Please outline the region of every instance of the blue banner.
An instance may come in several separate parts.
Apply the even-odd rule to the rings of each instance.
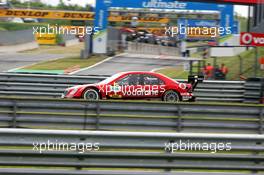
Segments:
[[[168,9],[187,10],[213,10],[217,11],[224,6],[231,6],[229,5],[221,5],[214,3],[207,3],[193,2],[189,2],[170,0],[112,0],[111,7],[131,8],[143,8],[162,9]],[[99,1],[103,1],[101,0],[96,0]]]
[[[240,25],[239,21],[235,20],[237,21],[234,21],[233,26],[233,34],[240,34]]]
[[[220,20],[220,24],[223,28],[224,27],[232,26],[233,22],[233,14],[234,10],[233,5],[225,4],[226,5],[221,4],[211,3],[188,2],[187,2],[171,0],[97,0],[96,3],[96,9],[95,14],[96,12],[95,24],[96,26],[101,27],[102,30],[106,29],[107,25],[107,19],[106,17],[108,13],[108,8],[111,7],[132,8],[144,8],[165,9],[186,10],[195,10],[212,11],[216,11],[220,12],[221,15]]]
[[[234,17],[233,18],[234,9],[233,5],[228,4],[206,3],[194,2],[190,2],[170,0],[96,0],[95,16],[95,20],[94,23],[95,27],[99,27],[103,32],[106,31],[108,23],[108,9],[112,7],[129,8],[136,8],[159,9],[168,9],[183,10],[214,11],[218,11],[220,14],[220,24],[218,24],[222,27],[233,27]],[[99,36],[95,37],[97,41],[98,42],[105,43],[105,39],[107,36],[107,34],[101,34],[102,37]],[[96,46],[94,47],[100,47],[98,46],[100,45]],[[105,47],[107,46],[102,46]],[[107,49],[102,49],[105,50]]]
[[[209,27],[207,28],[212,27],[217,27],[219,26],[219,22],[216,20],[206,20],[192,19],[188,19],[187,24],[191,27]]]

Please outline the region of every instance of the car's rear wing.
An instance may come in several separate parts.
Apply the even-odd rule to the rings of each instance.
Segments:
[[[198,83],[202,83],[204,79],[204,76],[192,75],[193,76],[188,76],[188,83],[192,84],[192,89],[194,90],[198,84]]]

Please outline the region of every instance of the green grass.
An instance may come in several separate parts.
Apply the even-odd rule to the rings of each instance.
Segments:
[[[6,31],[6,29],[2,27],[0,27],[0,31]]]
[[[239,80],[240,78],[240,60],[238,56],[233,56],[235,57],[226,57],[218,58],[217,61],[218,65],[222,64],[223,63],[229,68],[229,72],[227,76],[227,79],[230,80]],[[254,77],[255,65],[255,51],[254,49],[247,51],[246,51],[239,55],[242,57],[242,65],[243,69],[242,72],[242,76],[247,77]],[[261,68],[258,66],[257,76],[260,77],[264,77],[264,71],[259,69]],[[264,56],[264,48],[259,47],[258,49],[259,51],[259,57]],[[207,62],[213,64],[213,58],[209,58]]]
[[[220,43],[222,43],[226,41],[232,37],[232,35],[226,35],[228,36],[221,37],[219,40]]]
[[[33,27],[42,26],[46,26],[46,24],[34,23],[20,23],[4,22],[0,22],[0,28],[1,28],[8,31],[13,31],[22,30],[33,29]]]
[[[72,46],[69,48],[67,48],[59,46],[41,46],[37,49],[35,49],[23,52],[23,53],[44,54],[42,53],[55,54],[61,54],[65,55],[65,58],[52,60],[47,61],[38,63],[36,64],[25,67],[22,67],[24,68],[16,71],[22,71],[32,72],[36,71],[43,72],[45,73],[46,71],[50,72],[54,71],[55,72],[64,72],[64,70],[66,70],[74,68],[79,69],[91,66],[105,59],[107,57],[103,55],[96,55],[92,56],[88,59],[80,59],[79,55],[81,50],[84,48],[84,44],[80,42],[80,44]]]
[[[229,68],[229,72],[227,76],[227,80],[240,80],[240,60],[238,56],[234,56],[232,57],[221,57],[217,58],[217,65],[221,65],[223,63]],[[247,78],[250,77],[254,77],[254,73],[255,69],[254,67],[255,63],[255,51],[254,49],[243,52],[239,55],[242,57],[242,65],[243,69],[242,72],[242,76]],[[169,67],[171,68],[167,68],[156,71],[158,72],[168,76],[172,78],[184,79],[188,78],[188,74],[189,72],[184,71],[183,68],[173,67]],[[260,69],[258,65],[257,77],[264,77],[264,71]],[[264,55],[264,48],[259,47],[258,49],[258,53],[259,57],[263,57]],[[214,59],[212,58],[208,58],[205,62],[213,64]],[[191,56],[195,57],[201,57],[201,53],[197,53]]]
[[[204,41],[196,41],[192,42],[187,42],[187,46],[190,47],[202,46],[207,45],[208,42]]]
[[[169,68],[161,69],[157,71],[157,72],[165,75],[174,79],[184,79],[188,78],[189,71],[188,73],[188,71],[184,71],[183,68],[175,67],[171,67]]]
[[[38,47],[40,48],[24,51],[21,53],[25,53],[42,54],[65,54],[74,56],[72,57],[77,57],[79,56],[81,51],[84,47],[84,43],[79,43],[79,44],[68,47],[56,46],[42,45]]]
[[[247,18],[239,16],[238,19],[240,23],[240,28],[241,32],[246,32],[248,27],[246,26],[248,26],[248,22]]]
[[[97,63],[105,59],[107,57],[103,55],[95,55],[97,56],[92,56],[88,59],[81,59],[78,57],[73,57],[60,59],[48,61],[40,63],[23,68],[23,69],[34,70],[64,70],[69,69],[75,67],[83,68],[88,67]]]

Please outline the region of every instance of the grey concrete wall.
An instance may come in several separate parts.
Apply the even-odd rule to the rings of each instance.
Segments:
[[[259,24],[258,25],[257,27],[253,27],[251,28],[251,32],[255,32],[262,33],[264,32],[264,22],[263,22]]]
[[[62,36],[63,38],[64,43],[65,41],[65,45],[66,47],[79,44],[79,39],[74,35],[70,34],[66,34]]]
[[[65,40],[65,46],[67,47],[75,45],[77,45],[81,42],[78,41],[80,40],[76,38],[75,39],[67,40]]]
[[[19,31],[0,31],[0,46],[16,45],[19,44],[30,43],[35,41],[35,38],[32,30],[21,30]]]
[[[34,42],[31,42],[20,44],[5,46],[0,46],[0,53],[9,53],[20,52],[22,51],[35,49],[39,47],[38,43],[36,41],[32,41]]]
[[[121,44],[121,34],[120,30],[113,27],[109,27],[108,30],[108,41],[107,45],[109,50],[117,51],[120,48]]]
[[[64,41],[73,40],[77,39],[76,38],[76,36],[71,34],[66,34],[62,36]]]
[[[129,42],[128,45],[127,52],[130,53],[146,54],[155,55],[160,55],[175,56],[179,56],[179,48],[173,47],[162,46],[158,45],[148,44],[143,43]]]

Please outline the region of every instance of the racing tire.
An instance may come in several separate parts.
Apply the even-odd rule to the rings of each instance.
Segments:
[[[172,90],[168,90],[170,91],[166,91],[163,96],[163,101],[168,102],[175,102],[173,103],[178,102],[180,101],[180,99],[179,94],[176,92]]]
[[[98,91],[97,91],[94,89],[87,89],[84,94],[83,96],[85,100],[92,101],[96,101],[100,99],[100,95],[99,95]]]

